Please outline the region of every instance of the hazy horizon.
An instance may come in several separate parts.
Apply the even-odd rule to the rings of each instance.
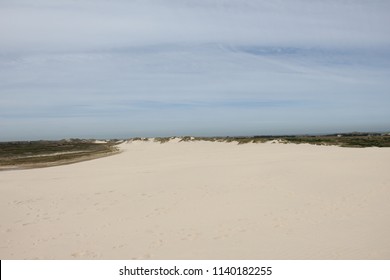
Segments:
[[[310,1],[190,0],[78,1],[18,0],[3,0],[0,5],[0,141],[81,138],[99,139],[185,135],[200,136],[221,136],[346,133],[355,131],[366,132],[390,132],[390,32],[390,1]]]

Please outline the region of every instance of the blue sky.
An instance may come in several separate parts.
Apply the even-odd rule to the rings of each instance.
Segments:
[[[0,141],[10,140],[79,138],[121,138],[139,136],[199,135],[248,135],[302,133],[325,133],[359,131],[390,131],[390,15],[390,1],[330,1],[194,0],[117,0],[53,1],[1,0],[0,6]]]

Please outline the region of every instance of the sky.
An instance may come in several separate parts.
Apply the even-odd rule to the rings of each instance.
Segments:
[[[78,138],[118,138],[192,135],[197,136],[220,136],[286,134],[312,134],[363,131],[390,131],[390,1],[370,0],[289,0],[78,0],[0,0],[0,141]]]

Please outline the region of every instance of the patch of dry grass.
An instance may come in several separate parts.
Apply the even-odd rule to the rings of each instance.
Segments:
[[[9,142],[4,142],[0,143],[0,169],[27,168],[52,166],[77,162],[96,158],[111,155],[120,151],[115,147],[116,141],[111,141],[103,143],[97,143],[93,140],[89,140],[71,139],[72,140],[48,141],[31,141]]]

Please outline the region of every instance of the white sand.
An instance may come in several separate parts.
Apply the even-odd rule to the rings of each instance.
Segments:
[[[390,148],[348,148],[287,144],[246,144],[201,142],[159,143],[137,141],[120,145],[124,152],[110,157],[69,165],[38,169],[0,172],[0,259],[236,259],[390,259]]]

